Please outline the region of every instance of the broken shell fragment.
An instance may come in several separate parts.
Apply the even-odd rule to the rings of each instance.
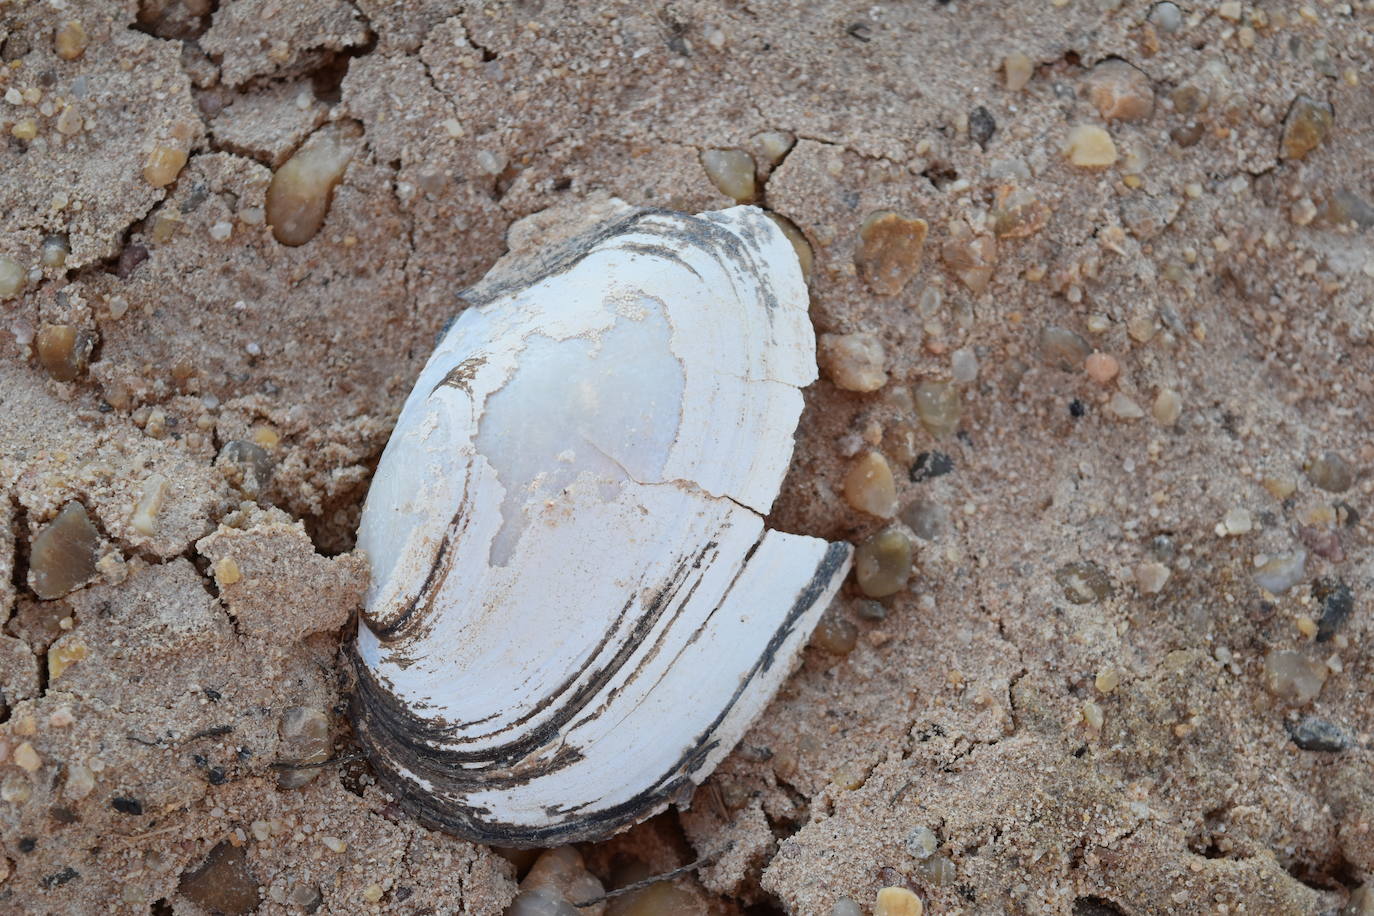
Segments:
[[[684,798],[728,753],[779,687],[849,568],[851,547],[763,528],[789,464],[805,386],[818,376],[805,286],[792,245],[762,210],[740,207],[695,216],[640,210],[522,265],[500,265],[463,298],[469,305],[439,343],[406,403],[368,493],[357,542],[371,560],[371,585],[354,652],[356,732],[383,784],[420,820],[466,838],[506,846],[545,846],[604,837]]]

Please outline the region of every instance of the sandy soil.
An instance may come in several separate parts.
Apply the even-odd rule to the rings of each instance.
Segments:
[[[869,908],[880,886],[908,885],[934,914],[1367,913],[1350,895],[1374,877],[1373,514],[1374,93],[1368,2],[1157,4],[1095,0],[874,4],[729,2],[456,5],[438,0],[113,0],[0,6],[0,764],[0,910],[29,913],[500,913],[515,894],[517,867],[496,853],[416,826],[375,786],[351,744],[338,660],[366,575],[351,539],[368,481],[406,391],[461,290],[496,262],[518,218],[599,195],[693,211],[730,205],[700,164],[702,150],[737,147],[755,156],[763,204],[801,228],[814,254],[813,317],[819,332],[878,336],[889,381],[872,394],[814,385],[775,526],[860,543],[886,523],[847,506],[841,484],[857,453],[877,447],[896,471],[904,519],[944,520],[918,542],[913,582],[877,610],[850,587],[782,694],[684,813],[671,813],[582,854],[603,882],[713,856],[713,864],[677,881],[698,912],[827,914],[844,897]],[[319,233],[298,248],[279,244],[263,217],[272,172],[322,128],[361,134]],[[893,293],[855,267],[862,224],[881,209],[929,222],[920,271]],[[45,530],[73,502],[84,508],[101,558],[65,595],[41,598]],[[915,418],[910,388],[959,371],[958,433],[936,441]],[[1064,147],[1079,126],[1104,127],[1115,148],[1111,165],[1075,166]],[[1264,562],[1305,551],[1276,595],[1254,579]],[[949,474],[907,473],[935,449],[952,460]],[[775,163],[766,131],[796,138]],[[284,771],[274,763],[337,758],[324,767]],[[1034,201],[1018,224],[1008,200]]]

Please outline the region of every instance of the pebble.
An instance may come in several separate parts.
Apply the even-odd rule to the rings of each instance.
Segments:
[[[949,510],[941,504],[930,500],[918,499],[907,505],[900,514],[900,520],[914,533],[926,541],[934,541],[945,535],[951,527],[951,516]]]
[[[1150,23],[1154,25],[1156,29],[1167,34],[1176,33],[1183,25],[1183,14],[1179,6],[1169,0],[1157,3],[1151,8],[1148,18]]]
[[[795,135],[781,131],[767,131],[756,136],[753,140],[771,167],[779,165],[796,143]]]
[[[1117,161],[1118,155],[1114,142],[1106,130],[1095,125],[1080,125],[1072,128],[1067,137],[1064,149],[1065,154],[1072,165],[1084,168],[1103,168],[1111,166]]]
[[[347,843],[341,839],[333,836],[323,836],[320,841],[331,851],[337,854],[342,853],[347,849]]]
[[[1312,594],[1322,604],[1323,610],[1315,636],[1318,642],[1328,642],[1353,614],[1355,605],[1354,594],[1350,587],[1339,581],[1328,579],[1320,579],[1313,585]]]
[[[820,650],[840,655],[846,655],[856,647],[858,636],[858,627],[838,610],[833,607],[824,612],[811,636],[809,645]]]
[[[919,897],[909,889],[901,887],[885,887],[878,891],[874,909],[874,916],[922,916],[923,910],[923,905]]]
[[[913,828],[907,835],[905,841],[905,846],[908,853],[918,860],[924,860],[933,855],[938,848],[939,842],[937,835],[928,827],[922,825]]]
[[[993,230],[998,238],[1025,238],[1037,233],[1047,224],[1050,214],[1050,208],[1031,191],[1013,186],[1005,186],[999,189],[991,214]]]
[[[942,856],[935,856],[919,864],[917,870],[927,881],[936,886],[947,886],[953,883],[957,876],[957,870],[954,864],[949,858]]]
[[[329,125],[317,131],[274,173],[266,194],[266,218],[277,241],[288,246],[303,245],[315,236],[323,225],[330,206],[333,190],[341,180],[354,152],[355,134],[338,125]]]
[[[936,439],[944,438],[952,434],[957,430],[962,411],[962,401],[958,389],[952,382],[928,380],[919,383],[914,389],[916,413],[923,427]]]
[[[73,664],[84,659],[89,655],[89,649],[85,644],[74,640],[63,640],[50,647],[47,656],[47,662],[49,682],[56,681]]]
[[[909,479],[914,483],[918,483],[943,476],[952,472],[955,466],[953,460],[947,455],[938,451],[926,451],[917,455],[909,473]]]
[[[961,219],[951,225],[950,236],[941,247],[942,258],[947,268],[972,292],[976,295],[985,291],[991,280],[998,255],[996,237],[989,234],[977,234]]]
[[[1341,911],[1341,916],[1374,916],[1374,881],[1370,881],[1352,892],[1345,906]]]
[[[950,359],[951,375],[954,381],[963,384],[967,384],[977,380],[979,369],[977,357],[971,348],[965,347],[956,350],[952,353]]]
[[[74,381],[86,368],[95,343],[92,333],[79,330],[75,326],[45,324],[40,327],[35,337],[35,349],[40,363],[54,380],[65,382]]]
[[[804,281],[810,282],[814,265],[814,252],[812,246],[800,229],[790,220],[771,211],[766,214],[781,230],[791,244],[797,256]]]
[[[887,210],[871,213],[861,225],[854,257],[855,265],[864,281],[874,293],[883,296],[893,296],[899,293],[920,269],[929,224],[923,219],[909,218]]]
[[[83,763],[76,762],[67,764],[66,780],[62,792],[63,798],[74,801],[78,801],[88,796],[95,789],[95,777],[91,769]]]
[[[757,194],[756,167],[753,157],[743,149],[714,149],[703,151],[700,155],[701,164],[708,178],[719,191],[739,204],[746,204],[755,200]]]
[[[1111,355],[1098,352],[1094,352],[1085,360],[1084,367],[1085,371],[1092,380],[1100,384],[1105,385],[1115,379],[1119,372],[1120,368],[1119,362]]]
[[[74,60],[82,56],[87,46],[88,40],[86,32],[81,22],[77,20],[68,20],[59,27],[54,36],[54,51],[60,59],[68,61]]]
[[[1088,342],[1080,335],[1070,330],[1055,326],[1047,326],[1039,333],[1038,346],[1042,360],[1049,366],[1067,372],[1077,372],[1084,366],[1087,359],[1093,351]]]
[[[1249,533],[1253,530],[1253,519],[1250,512],[1244,508],[1236,507],[1227,511],[1219,525],[1219,534],[1226,536],[1236,536]]]
[[[1075,604],[1088,604],[1111,596],[1113,591],[1110,579],[1100,567],[1091,562],[1083,561],[1062,565],[1054,574],[1056,582],[1060,585],[1067,600]]]
[[[997,129],[995,118],[985,106],[976,106],[969,114],[968,119],[969,138],[984,150]]]
[[[869,598],[880,598],[895,594],[905,588],[910,577],[914,545],[909,535],[900,527],[892,526],[875,533],[859,544],[855,551],[854,564],[856,580],[862,593]]]
[[[1138,588],[1142,594],[1156,594],[1162,591],[1171,575],[1171,569],[1162,563],[1155,561],[1147,561],[1135,566],[1134,575]]]
[[[280,740],[278,755],[281,762],[296,764],[318,764],[328,760],[332,750],[329,721],[323,711],[317,708],[298,706],[285,709],[278,724]],[[298,788],[312,782],[323,768],[316,766],[300,769],[283,769],[278,772],[278,785],[284,789]]]
[[[48,236],[43,240],[40,251],[40,263],[45,267],[56,269],[64,266],[70,253],[70,249],[68,237],[62,233]]]
[[[101,540],[83,505],[73,501],[66,504],[53,520],[43,527],[32,541],[28,576],[29,586],[40,599],[52,599],[60,597],[92,581],[98,574],[97,563]]]
[[[1113,394],[1106,407],[1107,411],[1122,420],[1133,420],[1142,418],[1145,414],[1143,409],[1133,400],[1123,393],[1119,391]]]
[[[1334,120],[1334,112],[1331,105],[1304,95],[1299,95],[1293,100],[1286,118],[1281,143],[1281,155],[1283,159],[1298,160],[1303,159],[1327,138]]]
[[[217,586],[221,589],[231,586],[239,582],[242,578],[241,570],[233,557],[224,556],[214,564],[213,573]]]
[[[1114,58],[1105,60],[1093,67],[1086,79],[1086,87],[1088,98],[1104,119],[1128,121],[1147,120],[1154,110],[1154,94],[1151,81],[1147,75],[1124,60]]]
[[[174,182],[187,162],[188,155],[185,150],[172,147],[157,146],[147,156],[142,172],[144,179],[155,188],[162,188]]]
[[[830,916],[863,916],[863,912],[862,908],[856,901],[851,898],[840,898],[833,903],[830,912]]]
[[[1173,426],[1181,416],[1182,406],[1181,396],[1176,390],[1169,388],[1164,388],[1159,390],[1153,402],[1151,410],[1153,418],[1162,426]]]
[[[256,910],[260,903],[257,880],[248,867],[245,849],[236,847],[225,841],[214,847],[200,867],[183,873],[178,888],[181,894],[205,911],[216,912],[230,916],[243,916]]]
[[[1034,62],[1025,54],[1019,51],[1010,53],[1004,58],[1002,67],[1005,87],[1008,91],[1019,92],[1028,84],[1034,74]]]
[[[690,891],[670,881],[662,881],[611,900],[606,910],[606,916],[706,916],[711,911]]]
[[[13,751],[13,762],[27,772],[32,773],[37,771],[41,767],[42,762],[40,757],[30,742],[24,741]]]
[[[1255,583],[1261,588],[1275,595],[1281,595],[1297,584],[1303,577],[1307,553],[1303,549],[1292,553],[1272,557],[1257,569],[1253,576]]]
[[[16,773],[8,773],[0,783],[0,800],[10,804],[21,805],[27,802],[32,797],[32,788],[29,779]]]
[[[844,495],[849,505],[856,510],[883,518],[892,518],[897,509],[896,485],[889,465],[883,454],[873,451],[868,451],[853,462],[844,480]]]
[[[231,440],[224,445],[216,459],[215,466],[224,470],[230,484],[250,496],[256,496],[266,487],[272,475],[273,463],[266,449],[257,443],[246,440]]]
[[[861,332],[846,334],[822,333],[818,339],[817,362],[835,385],[845,390],[857,392],[871,392],[879,389],[889,380],[885,368],[886,358],[881,341],[876,335]]]
[[[164,504],[169,487],[169,483],[166,477],[160,474],[151,474],[145,479],[140,490],[140,494],[130,517],[130,525],[141,534],[148,536],[155,536],[159,527],[158,516]]]
[[[1325,451],[1309,462],[1306,468],[1307,477],[1312,484],[1326,491],[1336,493],[1346,492],[1353,484],[1355,477],[1354,468],[1340,455],[1331,451]]]
[[[1081,708],[1081,714],[1084,725],[1094,732],[1100,732],[1105,723],[1105,713],[1101,706],[1094,701],[1085,701]]]
[[[1266,654],[1263,664],[1264,683],[1267,690],[1274,696],[1287,703],[1299,706],[1307,704],[1317,697],[1329,673],[1328,667],[1322,662],[1309,659],[1300,651],[1275,649]]]
[[[370,883],[362,892],[362,896],[365,902],[374,904],[380,902],[386,892],[379,883]]]
[[[0,256],[0,300],[6,300],[18,296],[23,290],[27,283],[27,273],[21,264],[12,258],[5,256]]]
[[[571,846],[561,846],[541,853],[520,885],[520,891],[506,916],[571,916],[579,913],[585,916],[600,916],[605,910],[604,903],[578,909],[573,903],[586,901],[600,896],[605,892],[601,882],[586,870],[581,854]]]
[[[1114,667],[1105,667],[1098,672],[1093,683],[1097,690],[1104,695],[1110,695],[1120,685],[1121,677],[1121,671]]]
[[[1354,738],[1346,729],[1325,719],[1315,716],[1307,716],[1297,722],[1286,722],[1285,726],[1293,743],[1302,750],[1329,753],[1339,753],[1354,746]]]
[[[860,619],[871,622],[881,622],[887,618],[887,609],[883,604],[875,600],[863,599],[855,603],[855,613]]]

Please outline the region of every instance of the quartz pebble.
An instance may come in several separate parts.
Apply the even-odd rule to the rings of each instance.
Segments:
[[[21,264],[12,258],[5,256],[0,256],[0,301],[13,298],[23,291],[27,283],[27,273]]]
[[[156,535],[159,527],[158,516],[164,504],[170,484],[166,477],[160,474],[151,474],[144,480],[130,520],[130,525],[139,533],[150,537]]]
[[[925,220],[906,217],[887,210],[870,213],[860,228],[854,258],[856,267],[867,285],[878,295],[893,296],[899,293],[919,270],[929,226]]]
[[[938,439],[949,436],[956,431],[962,411],[962,401],[957,387],[951,382],[931,380],[926,380],[919,383],[914,389],[916,413],[923,427],[934,437]]]
[[[634,891],[612,900],[606,910],[606,916],[707,916],[711,912],[698,897],[686,889],[673,882],[662,881]]]
[[[1345,492],[1353,485],[1355,477],[1354,468],[1342,457],[1333,451],[1325,451],[1310,461],[1305,470],[1309,481],[1318,487],[1329,492],[1338,493]]]
[[[1345,906],[1341,911],[1340,916],[1374,916],[1374,881],[1370,881],[1352,892]]]
[[[1154,93],[1150,79],[1145,73],[1123,60],[1114,58],[1102,61],[1092,68],[1086,80],[1087,96],[1103,118],[1110,120],[1136,121],[1149,119],[1154,107]]]
[[[945,506],[930,500],[918,499],[906,506],[900,514],[901,521],[917,536],[928,541],[934,541],[945,535],[950,530],[951,524],[950,512]]]
[[[963,384],[971,383],[977,379],[979,367],[976,355],[972,349],[966,347],[955,350],[951,355],[950,359],[951,375],[954,381]]]
[[[720,192],[740,204],[747,204],[755,199],[757,193],[755,161],[749,153],[740,149],[713,149],[703,151],[700,155],[701,164],[708,178]]]
[[[901,887],[884,887],[877,894],[874,910],[874,916],[922,916],[923,910],[923,905],[919,897],[909,889]]]
[[[86,368],[95,343],[92,335],[71,325],[59,325],[45,324],[39,328],[34,342],[39,361],[54,380],[65,382],[74,381]]]
[[[223,471],[231,484],[249,496],[257,496],[266,486],[270,480],[273,468],[272,461],[265,448],[257,443],[246,440],[231,440],[224,445],[216,459],[215,466]]]
[[[1317,697],[1329,673],[1327,666],[1322,662],[1310,659],[1298,650],[1271,650],[1265,657],[1263,665],[1264,683],[1267,690],[1274,696],[1287,703],[1299,706],[1307,704]]]
[[[519,891],[506,916],[572,916],[579,913],[585,916],[601,916],[605,910],[604,903],[580,908],[572,905],[601,896],[605,892],[601,882],[586,870],[581,854],[571,846],[561,846],[541,853],[520,885]]]
[[[795,135],[781,131],[767,131],[755,136],[754,141],[758,149],[770,165],[775,167],[780,164],[796,143]]]
[[[858,627],[833,606],[823,614],[811,636],[809,645],[820,650],[840,655],[848,654],[857,646]]]
[[[1307,555],[1306,551],[1300,550],[1295,552],[1272,557],[1257,569],[1252,577],[1258,586],[1275,595],[1280,595],[1286,592],[1302,579]]]
[[[1334,112],[1331,105],[1304,95],[1298,95],[1292,103],[1285,121],[1281,144],[1281,157],[1288,160],[1303,159],[1327,138],[1334,120]]]
[[[74,60],[82,56],[87,46],[88,40],[86,32],[81,22],[77,20],[68,20],[59,27],[54,36],[54,51],[60,59],[68,61]]]
[[[880,338],[868,333],[834,334],[820,334],[817,343],[817,361],[834,384],[843,389],[858,392],[871,392],[879,389],[889,380],[885,368],[885,355]]]
[[[29,586],[40,599],[58,598],[95,579],[98,573],[97,564],[101,540],[83,505],[74,501],[66,504],[53,520],[41,529],[32,541],[28,576]]]
[[[1253,519],[1249,511],[1243,508],[1237,507],[1227,511],[1219,525],[1219,533],[1225,536],[1235,536],[1251,532],[1253,528]]]
[[[939,844],[938,837],[929,827],[922,825],[914,828],[908,832],[905,842],[905,846],[908,853],[918,860],[924,860],[933,855],[938,848]]]
[[[1112,667],[1105,667],[1098,672],[1094,681],[1094,685],[1098,691],[1104,695],[1109,695],[1120,685],[1121,677],[1119,669]]]
[[[1048,222],[1050,211],[1047,205],[1031,191],[1008,185],[999,189],[992,212],[993,230],[998,238],[1024,238],[1039,232]]]
[[[1066,598],[1073,604],[1087,604],[1109,597],[1113,591],[1110,579],[1102,569],[1092,562],[1083,561],[1066,564],[1055,571],[1055,580],[1061,587]]]
[[[1152,416],[1162,426],[1173,426],[1181,416],[1182,406],[1182,400],[1178,392],[1170,388],[1159,389],[1152,405]]]
[[[856,510],[883,518],[892,518],[897,509],[896,485],[889,465],[883,454],[870,450],[854,461],[844,480],[844,494],[849,505]]]
[[[161,188],[171,184],[177,178],[187,161],[188,155],[186,151],[178,148],[157,145],[147,156],[142,173],[145,180],[154,187]]]
[[[1183,25],[1183,16],[1181,8],[1169,0],[1164,0],[1152,6],[1148,18],[1150,23],[1161,32],[1171,34],[1178,31]]]
[[[830,916],[863,916],[863,910],[861,906],[851,898],[840,898],[833,903],[830,912]]]
[[[1088,342],[1080,335],[1070,330],[1055,326],[1046,326],[1040,333],[1038,341],[1039,350],[1043,361],[1051,367],[1067,372],[1076,372],[1083,368],[1086,361],[1093,351]]]
[[[855,605],[855,614],[861,619],[871,622],[881,622],[887,618],[887,610],[881,602],[870,599],[859,600]]]
[[[1112,396],[1107,405],[1107,411],[1122,420],[1133,420],[1142,418],[1145,414],[1143,409],[1133,400],[1123,393],[1118,391]]]
[[[294,765],[311,764],[320,764],[328,760],[332,749],[329,722],[323,711],[316,708],[296,706],[284,710],[278,726],[281,741],[278,750],[281,762]],[[278,785],[284,789],[299,788],[314,780],[322,768],[317,765],[296,769],[283,769],[278,772]]]
[[[874,534],[859,544],[855,552],[854,563],[856,580],[863,594],[870,598],[880,598],[894,594],[905,588],[910,577],[914,545],[909,535],[901,527],[891,526]]]
[[[1021,52],[1012,52],[1004,58],[1002,67],[1005,87],[1008,91],[1019,92],[1028,84],[1033,75],[1034,69],[1034,63],[1027,55]]]
[[[40,263],[45,267],[56,269],[63,267],[70,253],[70,247],[68,237],[62,234],[47,236],[43,241],[40,251]]]
[[[1085,360],[1084,367],[1086,373],[1095,382],[1105,385],[1110,383],[1118,375],[1120,368],[1118,361],[1108,354],[1094,352]]]
[[[1114,142],[1106,130],[1094,125],[1080,125],[1072,128],[1067,137],[1064,148],[1065,154],[1072,165],[1084,168],[1103,168],[1111,166],[1117,161],[1118,155]]]
[[[42,762],[40,757],[30,742],[26,741],[19,744],[13,752],[13,762],[27,772],[32,773],[41,768]]]
[[[941,247],[942,258],[947,268],[974,294],[980,294],[986,290],[991,280],[998,255],[996,238],[992,235],[975,233],[963,220],[957,220],[951,225],[949,237]]]
[[[1135,566],[1134,574],[1138,588],[1142,594],[1156,594],[1162,591],[1171,575],[1171,570],[1165,565],[1156,561],[1147,561]]]
[[[954,883],[957,876],[957,870],[952,860],[944,856],[935,856],[918,864],[917,870],[928,882],[936,886],[948,886]]]
[[[266,217],[276,241],[289,246],[303,245],[315,236],[323,225],[330,206],[333,191],[342,178],[354,151],[357,129],[344,125],[329,125],[317,131],[273,174],[266,196]]]
[[[179,886],[180,894],[207,912],[215,912],[231,916],[243,916],[256,910],[260,903],[257,879],[249,869],[245,849],[224,841],[215,846],[198,869],[183,873]]]

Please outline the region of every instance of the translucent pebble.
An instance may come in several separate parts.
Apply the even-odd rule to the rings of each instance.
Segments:
[[[1105,695],[1109,695],[1119,686],[1121,678],[1119,669],[1113,667],[1107,667],[1100,670],[1096,675],[1094,684],[1097,690]]]
[[[714,149],[703,151],[700,156],[702,166],[708,178],[717,189],[740,204],[751,203],[757,195],[755,162],[749,152],[739,149]]]
[[[77,59],[83,54],[88,42],[86,32],[81,22],[76,20],[68,20],[59,27],[54,36],[54,49],[58,57],[68,61]]]
[[[166,477],[160,474],[151,474],[144,480],[130,520],[130,525],[139,533],[149,536],[155,536],[158,530],[158,516],[164,503],[169,487],[169,483]]]
[[[926,499],[918,499],[906,506],[900,514],[901,521],[919,537],[929,541],[933,541],[948,533],[951,523],[949,510],[941,504]]]
[[[86,369],[94,343],[93,335],[69,325],[42,325],[35,336],[35,347],[40,363],[53,379],[66,382],[74,380]]]
[[[879,622],[887,618],[887,611],[883,604],[875,600],[866,599],[856,602],[855,613],[861,619],[872,622]]]
[[[181,894],[204,911],[238,915],[255,912],[261,901],[258,891],[259,882],[249,867],[244,848],[231,845],[227,840],[214,846],[199,869],[184,871],[178,887]]]
[[[771,211],[767,215],[777,224],[792,245],[797,256],[802,273],[803,279],[809,282],[812,274],[814,262],[814,252],[812,246],[800,229],[790,220]]]
[[[1011,186],[1005,186],[999,190],[992,212],[993,230],[998,238],[1025,238],[1043,229],[1048,221],[1050,211],[1047,205],[1031,191]]]
[[[315,236],[322,226],[329,208],[333,191],[342,178],[354,151],[353,137],[348,134],[343,126],[332,125],[315,132],[274,174],[266,195],[266,217],[278,242],[290,246],[303,245]]]
[[[672,882],[665,881],[656,883],[612,900],[606,910],[605,916],[707,916],[710,911],[703,901],[688,890]]]
[[[604,892],[601,882],[587,871],[580,853],[572,846],[561,846],[541,853],[520,885],[521,897],[528,893],[539,893],[546,901],[530,901],[545,908],[527,911],[531,913],[564,913],[561,909],[548,909],[549,904],[567,903],[573,913],[581,913],[585,916],[596,912],[598,908],[582,909],[571,907],[571,903],[582,902],[601,896]]]
[[[918,865],[918,871],[932,884],[938,886],[947,886],[953,883],[957,876],[957,870],[952,860],[943,856],[935,856]]]
[[[1253,520],[1249,511],[1243,508],[1237,507],[1227,511],[1223,517],[1221,524],[1225,534],[1233,536],[1248,533],[1253,529]]]
[[[221,450],[215,462],[215,467],[223,469],[231,484],[250,496],[254,496],[260,493],[270,480],[273,469],[272,461],[266,450],[255,442],[244,440],[230,440]]]
[[[55,268],[63,267],[70,252],[68,240],[65,235],[53,235],[44,239],[40,252],[40,262],[44,267]]]
[[[877,894],[874,910],[874,916],[922,916],[923,910],[923,905],[919,897],[909,889],[901,887],[884,887]]]
[[[872,334],[859,332],[848,334],[820,334],[817,343],[817,362],[831,380],[842,389],[858,392],[872,392],[882,387],[889,380],[885,368],[885,355],[880,339]]]
[[[941,247],[941,256],[948,269],[973,293],[980,294],[985,291],[990,282],[998,255],[996,238],[989,234],[976,234],[964,221],[957,221],[951,226],[950,236]]]
[[[1334,112],[1331,104],[1300,94],[1293,100],[1285,121],[1281,145],[1282,158],[1291,160],[1304,158],[1327,138],[1334,121]]]
[[[1080,125],[1073,128],[1068,135],[1064,149],[1066,155],[1072,165],[1085,168],[1102,168],[1109,167],[1117,161],[1117,151],[1111,136],[1103,128],[1093,125]]]
[[[1329,492],[1338,493],[1348,490],[1354,484],[1355,472],[1353,467],[1337,453],[1327,450],[1309,462],[1306,471],[1309,481],[1318,487]]]
[[[770,131],[759,134],[754,138],[758,148],[770,165],[775,166],[779,164],[795,144],[796,138],[792,134],[780,131]]]
[[[863,910],[861,906],[851,898],[845,898],[837,899],[832,906],[830,912],[830,916],[863,916]]]
[[[891,296],[898,294],[919,270],[928,229],[926,220],[905,217],[890,210],[872,212],[861,225],[854,257],[855,265],[867,285],[878,295]]]
[[[284,709],[278,725],[280,740],[278,755],[282,763],[297,764],[318,764],[328,760],[332,749],[329,722],[323,711],[317,708],[297,706]],[[305,785],[314,780],[321,771],[320,767],[313,766],[297,769],[283,769],[278,772],[278,785],[284,789],[294,789]]]
[[[869,598],[880,598],[894,594],[906,587],[911,571],[914,544],[909,535],[899,527],[886,528],[874,534],[859,544],[855,552],[854,563],[856,580],[862,593]]]
[[[1133,572],[1138,587],[1142,594],[1157,594],[1163,589],[1171,575],[1171,571],[1168,566],[1156,561],[1147,561],[1136,566]]]
[[[578,916],[583,912],[566,900],[549,891],[541,890],[523,890],[518,894],[505,912],[505,916]]]
[[[1074,604],[1087,604],[1109,597],[1113,591],[1110,579],[1100,567],[1093,563],[1084,561],[1066,564],[1055,571],[1055,580],[1061,587],[1066,598]]]
[[[823,614],[812,634],[809,645],[824,651],[842,655],[850,653],[857,646],[858,630],[855,624],[844,616],[837,608],[832,607]]]
[[[1300,550],[1293,553],[1273,557],[1266,562],[1254,573],[1253,578],[1258,586],[1275,595],[1281,595],[1300,582],[1303,576],[1307,555],[1306,551]]]
[[[40,599],[58,598],[96,578],[100,537],[82,504],[73,501],[66,504],[56,517],[39,531],[31,545],[28,579],[30,587]]]
[[[1094,352],[1086,360],[1084,366],[1085,371],[1092,380],[1103,385],[1110,383],[1118,374],[1120,369],[1119,362],[1111,355],[1098,352]]]
[[[1178,31],[1183,26],[1183,16],[1180,7],[1168,0],[1164,0],[1164,2],[1156,3],[1149,13],[1149,20],[1160,32],[1171,34]]]
[[[1181,415],[1182,405],[1181,397],[1178,392],[1170,388],[1159,389],[1152,406],[1152,415],[1159,424],[1165,426],[1171,426],[1175,424]]]
[[[889,464],[883,455],[870,450],[854,461],[844,481],[844,494],[847,502],[854,509],[883,518],[892,518],[897,508],[896,486]]]
[[[919,383],[914,390],[917,415],[924,428],[935,438],[943,438],[956,431],[962,411],[962,401],[958,390],[952,382],[927,380]]]
[[[908,832],[905,841],[905,846],[908,853],[918,860],[923,860],[933,855],[938,848],[939,842],[937,835],[928,827],[922,825],[914,828]]]
[[[1145,73],[1122,59],[1113,58],[1105,60],[1093,67],[1086,80],[1087,96],[1103,118],[1127,121],[1148,120],[1154,109],[1154,94],[1151,81]]]
[[[1374,916],[1374,881],[1370,881],[1352,892],[1345,906],[1341,911],[1340,916]]]
[[[157,146],[147,156],[142,173],[146,181],[154,187],[161,188],[174,182],[187,161],[188,155],[185,150],[164,146]]]
[[[1109,401],[1106,410],[1121,420],[1133,420],[1142,418],[1145,414],[1142,408],[1134,401],[1122,392],[1116,392]]]
[[[1082,704],[1081,713],[1084,724],[1093,731],[1100,731],[1105,723],[1105,713],[1101,706],[1094,701],[1087,701]]]
[[[67,764],[66,780],[62,790],[63,798],[73,801],[78,801],[89,795],[95,788],[94,774],[85,764],[77,762]]]
[[[1263,667],[1265,687],[1271,694],[1289,704],[1304,705],[1315,699],[1320,692],[1329,672],[1325,663],[1307,658],[1303,653],[1296,650],[1279,650],[1275,649],[1266,654]]]
[[[1028,84],[1033,75],[1034,69],[1034,62],[1025,54],[1019,51],[1008,54],[1003,61],[1004,84],[1007,90],[1013,92],[1019,92]]]
[[[955,350],[951,355],[951,374],[955,382],[967,384],[976,380],[979,368],[976,356],[972,349],[966,347]]]
[[[0,256],[0,300],[10,299],[18,295],[25,287],[27,283],[27,273],[21,264],[9,257]]]
[[[1047,326],[1039,334],[1038,345],[1042,359],[1047,365],[1065,372],[1077,372],[1084,366],[1086,359],[1094,352],[1088,342],[1080,335],[1070,330],[1055,326]]]

